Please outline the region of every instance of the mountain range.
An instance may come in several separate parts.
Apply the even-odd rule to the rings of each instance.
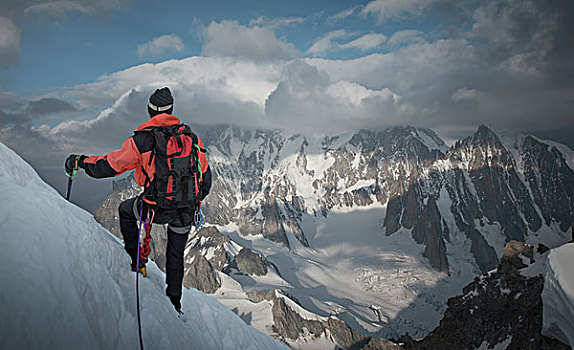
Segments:
[[[279,298],[305,315],[304,319],[323,322],[334,315],[350,329],[373,339],[409,336],[421,339],[437,326],[446,309],[448,298],[460,294],[463,287],[498,264],[506,243],[515,240],[538,246],[556,247],[570,240],[569,230],[574,219],[574,152],[565,146],[528,135],[495,132],[481,125],[474,134],[449,146],[432,130],[405,126],[375,131],[371,130],[329,135],[288,134],[282,131],[253,130],[227,125],[191,125],[205,144],[215,181],[212,190],[203,204],[206,223],[187,243],[185,284],[211,294],[238,313],[248,323],[296,348],[333,341],[305,330],[282,330],[277,310],[273,310]],[[117,204],[141,191],[130,177],[117,182],[112,193],[95,212],[96,219],[118,237]],[[162,267],[166,236],[161,227],[154,230],[154,260]],[[256,307],[245,301],[259,293],[275,297],[256,297],[258,301],[267,300],[268,307]],[[328,334],[346,333],[332,326]]]

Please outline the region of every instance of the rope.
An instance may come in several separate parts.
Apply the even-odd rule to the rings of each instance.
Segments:
[[[148,261],[148,257],[151,251],[150,244],[152,238],[151,235],[151,229],[155,214],[155,212],[152,208],[151,218],[149,218],[149,209],[146,216],[148,217],[145,221],[144,226],[145,236],[141,245],[141,249],[139,253],[140,260],[143,267]]]
[[[137,311],[138,327],[140,347],[141,350],[144,350],[143,340],[142,336],[141,319],[140,310],[139,287],[139,277],[140,247],[140,240],[142,225],[143,213],[143,209],[144,203],[142,199],[140,211],[140,220],[138,234],[138,244],[136,264],[136,295]]]

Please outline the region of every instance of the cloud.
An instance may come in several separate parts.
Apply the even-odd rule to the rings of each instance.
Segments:
[[[499,69],[519,75],[526,75],[533,76],[540,75],[541,71],[547,67],[546,52],[542,50],[516,54],[508,58],[499,65]]]
[[[404,31],[395,32],[388,41],[389,46],[393,47],[402,44],[407,44],[420,42],[424,41],[423,32],[416,30],[402,30]]]
[[[333,80],[342,80],[353,81],[372,89],[379,89],[390,86],[401,95],[408,94],[414,94],[437,87],[441,88],[457,82],[455,78],[459,79],[464,77],[465,72],[476,70],[480,62],[477,61],[474,48],[466,39],[442,39],[431,42],[414,43],[385,54],[374,54],[350,60],[332,60],[315,58],[307,60],[309,63],[327,72]],[[448,92],[449,99],[454,88]]]
[[[36,100],[29,101],[28,112],[33,115],[44,115],[58,113],[63,113],[72,112],[78,110],[73,105],[66,101],[57,98],[51,97],[47,97]]]
[[[10,92],[0,92],[0,110],[16,110],[20,108],[25,103],[24,100],[14,93]]]
[[[340,42],[340,41],[353,35],[345,30],[335,30],[328,33],[316,40],[306,53],[311,56],[320,57],[325,56],[330,52],[338,51],[348,49],[357,49],[361,51],[366,51],[382,47],[387,38],[385,35],[378,33],[372,33],[366,34],[345,43]]]
[[[6,17],[0,15],[0,66],[4,66],[16,63],[19,61],[19,55],[22,39],[21,30],[13,21]]]
[[[78,110],[74,105],[62,99],[54,97],[43,97],[30,100],[24,99],[13,93],[9,92],[2,92],[0,95],[0,128],[26,125],[30,127],[32,122],[38,123],[50,118],[48,116],[56,114],[60,117],[55,119],[61,121],[62,117]]]
[[[459,101],[463,101],[467,100],[474,101],[481,101],[485,99],[487,94],[482,91],[475,89],[470,89],[466,87],[463,87],[453,92],[452,97],[453,100],[458,102]]]
[[[328,17],[327,21],[335,22],[343,20],[351,16],[357,12],[363,6],[358,5],[350,8],[345,9],[332,16]]]
[[[534,75],[548,67],[547,54],[551,52],[557,44],[554,39],[557,35],[559,28],[558,23],[559,13],[550,11],[544,2],[524,0],[493,0],[483,4],[474,11],[471,37],[482,44],[482,49],[500,62],[498,68],[517,74]]]
[[[257,26],[270,28],[271,29],[275,29],[280,27],[303,23],[306,19],[302,17],[296,17],[270,18],[266,16],[261,16],[257,18],[250,20],[249,25],[251,27]]]
[[[50,129],[51,137],[68,140],[74,144],[95,147],[104,151],[111,145],[118,145],[147,115],[144,107],[148,97],[157,87],[170,86],[175,96],[175,113],[190,123],[230,123],[248,127],[289,128],[293,125],[303,125],[318,132],[363,127],[379,128],[402,123],[434,128],[445,127],[471,127],[482,123],[504,128],[517,124],[544,127],[539,120],[542,107],[533,107],[534,100],[548,110],[545,115],[551,114],[555,124],[564,123],[568,114],[574,112],[558,96],[565,99],[568,94],[560,88],[551,96],[540,97],[536,85],[524,80],[515,81],[511,75],[501,75],[497,66],[486,60],[469,39],[442,39],[429,42],[424,41],[407,44],[385,54],[374,54],[350,60],[333,60],[317,58],[290,61],[284,60],[251,60],[244,58],[214,56],[208,57],[194,57],[155,64],[145,64],[102,77],[93,83],[70,88],[61,99],[73,102],[79,119]],[[103,106],[109,107],[95,118],[80,111],[101,110]]]
[[[112,10],[123,6],[132,0],[55,0],[41,0],[40,3],[26,7],[25,12],[26,15],[33,15],[59,17],[67,16],[67,14],[76,12],[88,15],[94,15],[98,16],[107,15]]]
[[[307,54],[315,56],[324,56],[328,52],[333,50],[337,48],[339,44],[334,41],[337,39],[348,37],[349,33],[344,30],[334,30],[336,31],[329,32],[320,38],[315,41],[311,47],[307,50]]]
[[[19,125],[26,124],[30,124],[31,119],[28,115],[21,113],[8,112],[0,109],[0,129],[7,127],[13,127]]]
[[[413,15],[421,15],[426,9],[435,4],[439,0],[373,0],[364,7],[361,12],[364,15],[372,15],[376,17],[378,22],[381,23],[393,18],[401,18]]]
[[[240,24],[236,21],[227,21],[215,22],[209,24],[205,31],[205,42],[202,48],[202,54],[209,56],[224,56],[237,57],[254,60],[292,59],[301,55],[298,49],[292,44],[278,39],[272,29],[258,26],[248,27]]]
[[[62,17],[69,13],[76,12],[86,14],[92,14],[93,8],[87,6],[79,2],[71,1],[54,1],[30,6],[26,8],[25,13],[27,15],[43,15],[57,17]]]
[[[163,35],[155,38],[145,43],[141,44],[137,46],[137,52],[140,57],[148,55],[157,56],[163,55],[167,52],[180,52],[184,50],[184,45],[182,40],[179,36],[172,34],[168,35]]]
[[[136,127],[148,118],[146,105],[150,95],[159,87],[169,86],[174,96],[174,114],[181,117],[186,123],[231,123],[244,126],[254,127],[261,126],[264,120],[265,100],[276,87],[281,75],[282,63],[248,61],[226,57],[193,57],[181,60],[172,60],[157,64],[145,64],[101,77],[93,83],[73,87],[65,94],[65,98],[72,100],[77,104],[77,117],[54,127],[43,129],[46,136],[65,143],[87,152],[108,152],[114,147],[118,147],[132,132]],[[83,111],[104,110],[88,118]]]
[[[268,127],[278,127],[292,131],[300,131],[302,126],[307,132],[331,132],[348,130],[352,124],[352,129],[377,127],[401,124],[401,112],[406,107],[401,101],[401,97],[389,89],[373,90],[349,81],[332,81],[327,73],[303,61],[294,61],[284,68],[281,81],[266,101],[265,110],[266,123]]]
[[[358,38],[350,42],[344,44],[340,44],[339,47],[341,49],[348,49],[355,48],[360,50],[365,51],[377,48],[382,46],[385,42],[387,38],[385,35],[378,33],[369,33]]]

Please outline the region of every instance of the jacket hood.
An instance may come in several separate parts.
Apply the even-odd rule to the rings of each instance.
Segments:
[[[176,125],[182,122],[176,117],[169,114],[163,113],[154,116],[144,123],[137,127],[136,131],[142,130],[148,127],[158,127],[171,126]]]

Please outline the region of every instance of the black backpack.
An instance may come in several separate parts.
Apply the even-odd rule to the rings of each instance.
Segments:
[[[154,144],[148,165],[155,164],[155,172],[152,179],[141,166],[146,179],[143,195],[147,202],[155,202],[159,208],[169,209],[194,208],[200,202],[198,198],[202,176],[200,159],[201,153],[206,151],[198,146],[198,138],[186,124],[179,124],[174,126],[162,127],[148,127],[136,133],[148,132],[152,134],[154,139]]]

